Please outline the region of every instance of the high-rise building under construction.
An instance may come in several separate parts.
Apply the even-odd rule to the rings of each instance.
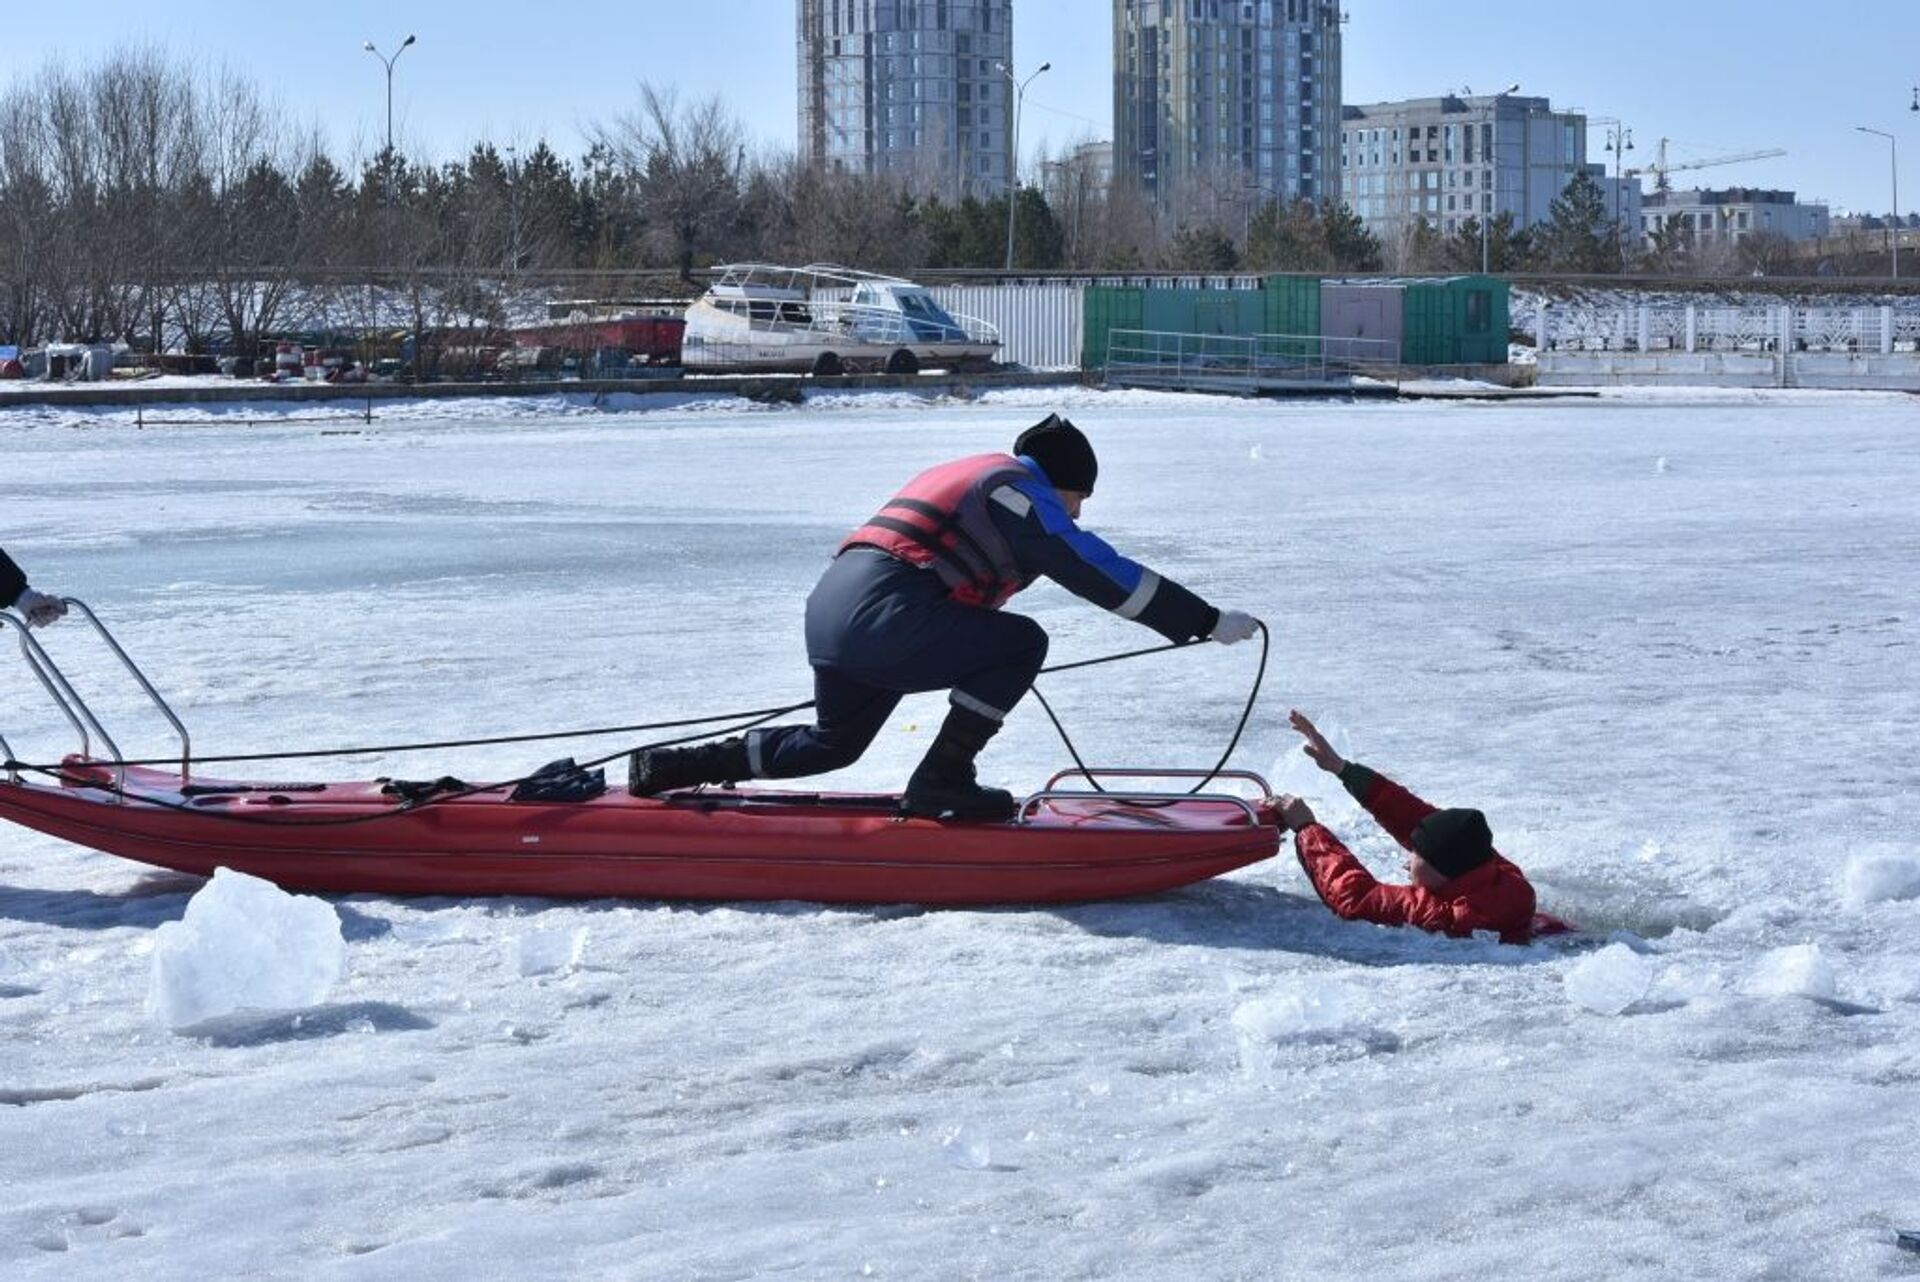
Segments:
[[[1340,202],[1341,10],[1335,0],[1114,0],[1114,112],[1116,180],[1135,183],[1165,205],[1194,200]]]
[[[810,162],[856,171],[897,176],[917,189],[947,196],[995,196],[1008,188],[1012,133],[1010,80],[1012,0],[798,0],[799,153]]]

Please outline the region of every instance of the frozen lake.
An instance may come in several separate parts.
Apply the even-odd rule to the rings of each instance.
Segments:
[[[18,1278],[740,1278],[1915,1277],[1892,1231],[1920,1225],[1920,846],[1911,811],[1920,786],[1920,402],[1897,395],[1693,392],[1515,404],[1280,404],[1077,391],[931,403],[883,394],[792,407],[440,404],[380,419],[147,428],[67,410],[0,410],[8,549],[41,587],[88,600],[169,696],[204,754],[515,733],[748,709],[809,697],[800,626],[803,599],[837,541],[919,467],[995,448],[1055,407],[1088,431],[1103,465],[1083,522],[1132,556],[1273,628],[1267,687],[1236,762],[1298,791],[1382,876],[1400,878],[1398,851],[1297,751],[1286,708],[1309,711],[1352,753],[1440,804],[1478,805],[1552,911],[1637,948],[1644,994],[1616,1016],[1592,1010],[1594,949],[1450,941],[1333,920],[1290,856],[1163,898],[1064,909],[945,912],[593,902],[340,899],[348,972],[325,1006],[177,1036],[143,1013],[157,926],[179,919],[198,884],[12,828],[0,829],[0,1271]],[[1088,760],[1203,767],[1224,747],[1254,674],[1255,648],[1205,646],[1041,681]],[[313,774],[502,777],[622,745],[596,741],[325,762]],[[165,752],[166,733],[70,622],[42,634],[131,752]],[[1158,642],[1044,583],[1014,602],[1050,628],[1056,663]],[[1069,759],[1031,700],[981,759],[983,780],[1023,791]],[[0,656],[0,734],[40,760],[74,746],[17,657]],[[898,788],[934,731],[942,697],[910,699],[843,787]],[[561,939],[578,964],[530,968]]]

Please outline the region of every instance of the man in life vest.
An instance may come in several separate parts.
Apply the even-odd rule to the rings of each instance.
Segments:
[[[1520,869],[1495,852],[1485,816],[1477,809],[1437,809],[1386,777],[1340,756],[1305,715],[1296,710],[1290,713],[1290,724],[1306,739],[1302,751],[1325,771],[1336,775],[1354,798],[1408,851],[1409,886],[1379,883],[1328,828],[1318,823],[1307,803],[1292,795],[1279,798],[1282,822],[1295,833],[1297,856],[1320,898],[1339,918],[1392,926],[1406,925],[1461,938],[1479,931],[1495,931],[1504,943],[1523,944],[1537,934],[1557,933],[1570,928],[1558,919],[1535,913],[1536,893]]]
[[[0,608],[9,608],[23,616],[30,627],[44,627],[67,614],[67,604],[60,598],[39,592],[29,586],[24,571],[0,548]]]
[[[816,723],[806,727],[772,727],[714,743],[636,751],[630,757],[630,792],[647,796],[696,784],[808,776],[847,767],[861,757],[905,693],[950,690],[946,720],[905,788],[901,807],[914,816],[998,822],[1014,815],[1012,794],[977,784],[974,760],[1030,686],[1047,658],[1048,636],[1037,622],[999,607],[1042,574],[1093,603],[1181,642],[1211,639],[1228,645],[1253,636],[1257,622],[1245,613],[1218,610],[1185,588],[1124,557],[1075,523],[1096,482],[1097,459],[1087,438],[1067,420],[1052,415],[1018,436],[1012,453],[968,457],[924,471],[845,540],[808,599],[805,623],[808,656],[815,675]]]

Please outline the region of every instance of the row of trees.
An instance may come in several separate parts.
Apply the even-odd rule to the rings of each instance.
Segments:
[[[670,89],[641,84],[633,111],[589,126],[587,153],[569,161],[543,141],[517,147],[480,142],[463,158],[436,164],[395,150],[337,160],[316,128],[299,128],[244,75],[195,69],[152,49],[132,49],[81,71],[54,63],[0,92],[0,342],[118,339],[144,345],[251,351],[262,335],[327,323],[363,332],[502,322],[520,285],[591,271],[594,293],[662,293],[674,284],[637,274],[674,272],[689,293],[694,268],[717,261],[837,262],[902,273],[1003,266],[1008,208],[1005,199],[944,201],[891,178],[828,170],[750,148],[741,126],[718,100],[683,104]],[[1448,237],[1423,224],[1385,246],[1344,206],[1254,204],[1233,174],[1173,205],[1088,179],[1071,152],[1042,164],[1048,182],[1016,193],[1014,263],[1022,269],[1342,272],[1479,270],[1482,234],[1472,219]],[[1548,224],[1519,229],[1503,214],[1487,230],[1492,271],[1779,270],[1787,255],[1776,237],[1750,236],[1724,264],[1673,232],[1642,256],[1625,254],[1594,182],[1580,175],[1556,203]]]

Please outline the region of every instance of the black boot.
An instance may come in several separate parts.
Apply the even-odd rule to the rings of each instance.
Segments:
[[[1003,822],[1014,817],[1016,807],[1010,792],[978,786],[973,760],[1000,727],[999,723],[977,713],[953,707],[927,753],[910,778],[902,798],[902,808],[908,815],[964,821]]]
[[[630,754],[628,791],[634,796],[647,796],[704,783],[728,783],[752,777],[746,741],[742,736],[729,739],[686,746],[637,750]]]

